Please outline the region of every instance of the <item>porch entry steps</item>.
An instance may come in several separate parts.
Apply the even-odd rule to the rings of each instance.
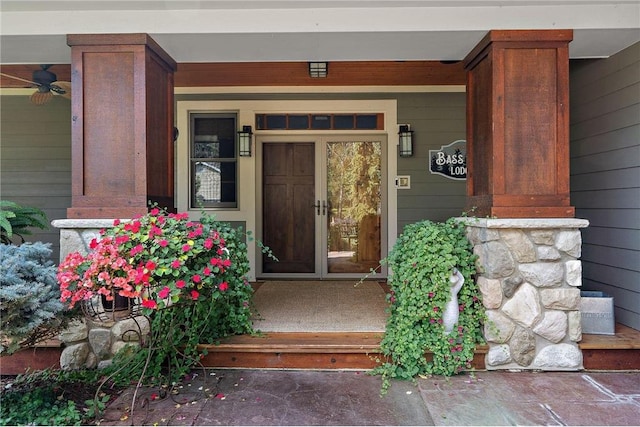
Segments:
[[[221,341],[219,345],[204,345],[208,353],[202,360],[203,365],[210,368],[303,369],[372,369],[377,365],[376,358],[380,356],[379,346],[383,333],[273,333],[257,336],[242,335],[230,337]],[[616,335],[600,335],[584,334],[579,346],[583,354],[584,370],[626,371],[640,370],[640,331],[616,323]],[[475,369],[485,369],[484,359],[488,346],[479,346],[476,350],[473,365]]]
[[[618,371],[635,370],[640,370],[640,331],[618,323],[615,326],[615,335],[605,335],[583,334],[582,340],[578,343],[583,355],[583,365],[586,370],[614,370]]]
[[[234,368],[325,369],[370,369],[375,366],[375,358],[378,354],[382,333],[267,333],[261,336],[236,336],[225,339],[218,345],[204,345],[208,352],[202,361],[205,367]],[[583,362],[585,370],[621,371],[640,370],[640,331],[616,323],[615,335],[595,335],[583,334],[583,338],[579,345],[583,354]],[[60,355],[63,349],[59,341],[53,340],[40,346],[0,358],[0,375],[16,375],[24,372],[28,369],[35,370],[50,368],[59,368]],[[473,365],[478,369],[483,369],[486,348],[478,348]]]
[[[243,335],[226,338],[217,345],[202,345],[208,352],[202,360],[203,366],[211,368],[309,369],[356,369],[365,370],[372,369],[379,364],[380,354],[379,347],[383,333],[336,333],[332,332],[312,333],[278,333],[274,332],[256,336]],[[484,358],[487,348],[483,346],[476,351],[473,365],[475,369],[484,369]],[[431,357],[427,353],[425,357]]]

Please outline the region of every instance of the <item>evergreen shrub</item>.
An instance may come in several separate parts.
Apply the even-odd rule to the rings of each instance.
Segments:
[[[34,335],[40,333],[43,329],[60,327],[62,322],[59,316],[64,311],[64,305],[60,300],[60,292],[56,277],[56,267],[50,259],[51,251],[50,244],[39,242],[25,243],[19,246],[0,244],[0,322],[2,333],[2,341],[0,345],[0,353],[12,353],[19,349],[24,342]]]

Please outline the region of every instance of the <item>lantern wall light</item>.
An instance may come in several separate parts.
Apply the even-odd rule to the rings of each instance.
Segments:
[[[308,62],[309,72],[309,76],[313,78],[326,78],[328,74],[328,62]]]
[[[413,132],[410,128],[410,124],[400,124],[399,127],[399,133],[398,131],[399,139],[399,157],[413,157]]]
[[[244,125],[242,130],[238,131],[239,156],[246,157],[250,157],[252,154],[251,150],[252,140],[252,127]]]

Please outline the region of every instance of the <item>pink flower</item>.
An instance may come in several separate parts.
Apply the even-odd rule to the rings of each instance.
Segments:
[[[161,211],[157,208],[153,208],[152,210],[151,208],[150,214],[154,216],[157,216],[160,212]]]
[[[156,265],[154,261],[149,260],[149,261],[146,262],[145,267],[147,270],[152,271],[156,268]]]
[[[199,296],[199,294],[196,290],[192,290],[190,293],[193,300],[197,300]]]
[[[158,242],[159,246],[164,247],[168,246],[169,242],[165,239],[163,239]]]
[[[134,256],[139,253],[143,251],[143,247],[140,243],[130,250],[130,256]]]
[[[156,235],[162,235],[163,233],[162,229],[154,225],[151,228],[149,231],[149,237],[151,238],[155,236]]]
[[[120,220],[119,219],[115,219],[113,222],[113,226],[115,227],[119,225],[120,224]]]
[[[213,240],[209,238],[207,238],[204,242],[204,244],[203,244],[206,249],[209,250],[213,247]]]
[[[200,283],[201,281],[201,276],[197,274],[192,276],[192,281],[195,283]]]
[[[192,247],[188,244],[184,244],[182,247],[182,251],[184,252],[188,252],[191,248]]]
[[[224,292],[224,291],[228,290],[229,287],[227,282],[221,282],[219,286],[220,291]]]
[[[180,289],[184,288],[186,284],[185,281],[181,280],[179,280],[175,282],[176,288]]]
[[[156,309],[157,307],[157,303],[153,300],[143,300],[142,302],[142,306],[145,308]]]
[[[203,270],[203,275],[208,276],[211,274],[211,271],[209,267],[205,267]]]
[[[164,299],[168,297],[170,293],[170,288],[166,286],[159,292],[158,293],[158,297]]]
[[[121,244],[125,243],[131,239],[128,238],[130,237],[125,235],[123,236],[117,236],[115,240],[115,242],[117,245],[121,245]]]
[[[176,259],[171,263],[171,267],[175,269],[179,268],[181,265],[181,261],[177,259]]]

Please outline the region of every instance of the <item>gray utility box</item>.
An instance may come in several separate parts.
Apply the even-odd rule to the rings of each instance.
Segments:
[[[614,305],[613,297],[599,291],[581,291],[581,323],[582,333],[588,334],[615,335]]]

